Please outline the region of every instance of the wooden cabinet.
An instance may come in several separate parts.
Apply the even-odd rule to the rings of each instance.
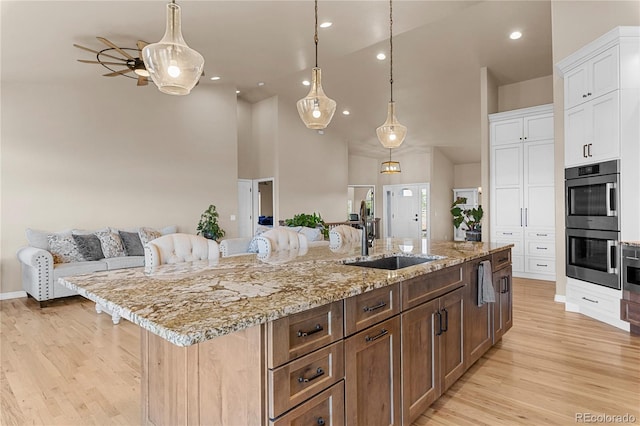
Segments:
[[[512,308],[512,275],[511,266],[503,266],[496,270],[499,265],[494,264],[493,283],[496,300],[493,306],[493,345],[501,339],[505,332],[509,330],[513,325]]]
[[[580,64],[566,73],[564,77],[564,94],[565,108],[571,108],[577,105],[582,104],[619,88],[619,59],[618,46],[612,46],[594,57]]]
[[[399,313],[400,309],[399,285],[397,284],[378,289],[359,295],[345,299],[345,335],[350,335],[366,328]]]
[[[350,337],[345,340],[345,389],[346,421],[347,425],[359,425],[376,426],[401,425],[400,353],[400,316],[395,316],[390,319],[362,331]]]
[[[555,246],[555,209],[553,117],[551,104],[538,107],[528,108],[490,115],[491,129],[491,162],[490,166],[491,200],[490,216],[491,226],[491,242],[514,243],[513,256],[513,269],[516,274],[525,277],[551,280],[555,279],[555,268],[542,269],[535,267],[539,260],[550,265],[555,264],[553,256],[542,250],[533,252],[528,249],[532,240],[542,241],[549,247]],[[516,131],[509,137],[501,126],[512,126],[514,122],[522,122],[523,136],[515,137]],[[544,237],[534,235],[549,235]]]
[[[493,342],[492,331],[492,312],[490,303],[485,303],[481,306],[478,306],[478,269],[480,262],[492,259],[488,256],[471,261],[466,264],[466,276],[467,287],[465,288],[464,307],[465,326],[464,331],[464,348],[467,367],[469,367],[474,363],[491,347]]]
[[[269,420],[269,426],[310,426],[315,425],[340,426],[344,426],[344,381],[340,382],[328,389],[320,393],[303,404],[276,420]]]
[[[403,424],[407,425],[413,422],[443,393],[465,372],[463,345],[463,286],[441,297],[418,306],[402,314],[402,368],[403,398],[402,406]]]

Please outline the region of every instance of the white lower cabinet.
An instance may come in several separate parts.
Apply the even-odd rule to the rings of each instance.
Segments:
[[[620,301],[622,297],[622,290],[618,290],[603,286],[567,277],[566,296],[566,311],[578,312],[611,325],[625,330],[629,330],[629,323],[625,322],[620,319]]]

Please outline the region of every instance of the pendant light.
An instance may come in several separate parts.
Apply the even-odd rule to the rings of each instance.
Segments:
[[[314,37],[315,49],[315,66],[312,71],[311,89],[305,98],[301,99],[297,102],[297,109],[301,119],[308,128],[317,130],[326,128],[330,122],[336,110],[336,102],[325,95],[321,83],[321,70],[318,66],[318,9],[317,0],[315,0],[315,33]]]
[[[392,161],[391,158],[391,148],[389,148],[389,161],[386,161],[382,163],[380,173],[385,174],[390,174],[401,173],[400,163],[396,161]]]
[[[392,14],[392,0],[390,0],[390,55],[390,101],[388,105],[388,115],[385,123],[376,129],[377,136],[382,145],[386,148],[397,148],[402,144],[406,136],[407,128],[399,123],[395,115],[395,104],[393,100],[393,36],[392,27],[393,23]]]
[[[167,5],[166,32],[159,42],[147,45],[142,50],[143,60],[146,68],[149,72],[151,78],[161,92],[174,95],[184,95],[189,94],[191,90],[197,83],[202,73],[204,65],[204,58],[200,53],[188,47],[182,35],[181,28],[181,8],[173,1]]]

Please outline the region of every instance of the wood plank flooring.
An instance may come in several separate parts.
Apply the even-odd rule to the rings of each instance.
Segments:
[[[514,279],[514,326],[497,345],[486,354],[412,425],[567,425],[576,423],[576,413],[635,416],[635,424],[640,423],[640,338],[584,316],[564,311],[564,305],[553,302],[554,284],[541,281]],[[124,320],[117,326],[113,326],[108,315],[95,313],[93,303],[79,297],[55,302],[43,310],[31,298],[0,301],[0,425],[136,425],[140,423],[140,406],[139,327]]]

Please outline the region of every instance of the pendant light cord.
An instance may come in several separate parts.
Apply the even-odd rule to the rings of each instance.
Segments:
[[[393,29],[392,6],[392,0],[388,3],[390,4],[390,15],[389,19],[390,23],[390,75],[390,101],[393,102],[393,32],[392,27]]]
[[[315,32],[314,36],[315,50],[315,67],[318,68],[318,2],[319,1],[315,0]]]

